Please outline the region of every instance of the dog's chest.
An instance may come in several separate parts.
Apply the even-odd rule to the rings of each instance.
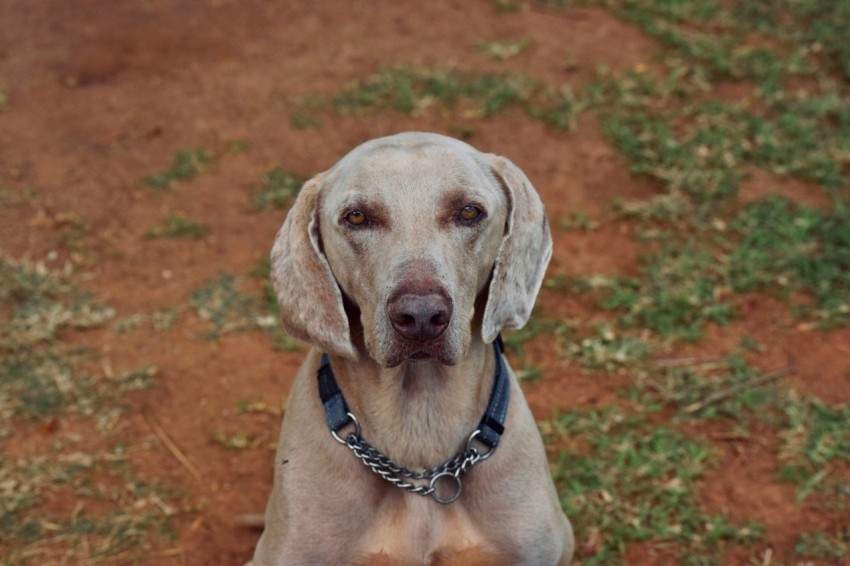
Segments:
[[[370,557],[371,561],[362,562],[372,564],[397,564],[407,566],[434,566],[460,563],[450,557],[479,552],[473,549],[487,547],[487,541],[461,505],[441,506],[430,498],[405,495],[379,511],[358,545],[357,556]]]

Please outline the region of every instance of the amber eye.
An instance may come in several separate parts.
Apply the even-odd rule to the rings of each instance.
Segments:
[[[361,226],[366,224],[367,219],[364,213],[358,210],[349,212],[345,217],[345,219],[350,225],[357,226]]]
[[[482,213],[481,209],[473,205],[467,205],[462,209],[460,213],[460,217],[463,221],[467,222],[471,222],[476,220],[480,217]]]

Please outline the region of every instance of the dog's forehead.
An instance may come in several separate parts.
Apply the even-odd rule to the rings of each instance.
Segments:
[[[488,168],[481,166],[485,156],[463,142],[440,136],[423,134],[415,136],[382,138],[358,147],[337,163],[328,174],[330,190],[342,197],[358,194],[366,194],[387,199],[399,198],[421,200],[439,198],[447,191],[464,190],[477,193],[482,197],[493,192],[494,180]]]

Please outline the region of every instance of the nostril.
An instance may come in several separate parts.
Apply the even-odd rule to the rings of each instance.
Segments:
[[[442,312],[431,317],[430,323],[434,326],[444,326],[448,324],[449,320],[448,312]]]
[[[405,314],[400,316],[397,320],[397,324],[402,327],[412,327],[416,325],[416,320],[414,316]]]

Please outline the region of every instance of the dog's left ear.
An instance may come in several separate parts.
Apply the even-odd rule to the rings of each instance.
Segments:
[[[505,232],[494,266],[482,326],[482,338],[486,344],[492,342],[503,328],[520,328],[528,321],[547,266],[552,254],[552,239],[544,207],[536,191],[524,173],[506,158],[490,154],[490,165],[493,173],[502,187],[508,202],[508,213]]]

